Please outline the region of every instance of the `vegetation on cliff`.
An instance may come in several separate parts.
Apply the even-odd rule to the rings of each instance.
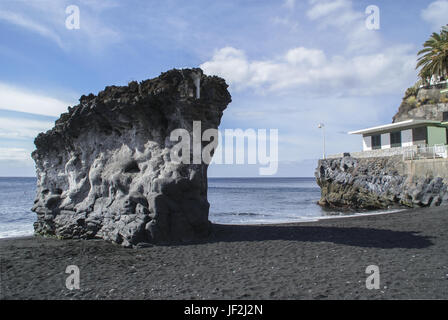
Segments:
[[[440,33],[434,32],[427,41],[423,44],[424,48],[418,52],[418,56],[419,56],[416,69],[420,69],[419,75],[425,83],[429,82],[432,76],[442,77],[446,78],[448,74],[448,25],[441,28]]]
[[[440,94],[440,89],[444,88],[446,84],[437,84],[430,87],[428,86],[433,78],[444,80],[448,79],[448,25],[441,28],[440,33],[434,32],[430,37],[423,45],[424,48],[418,52],[418,56],[416,69],[420,69],[419,74],[420,79],[411,87],[406,90],[401,104],[397,113],[393,118],[393,122],[399,121],[402,117],[410,111],[425,105],[434,105],[440,103],[448,103],[448,94]]]

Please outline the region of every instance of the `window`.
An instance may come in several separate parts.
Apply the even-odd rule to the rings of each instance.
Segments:
[[[443,112],[443,119],[444,123],[446,121],[448,121],[448,112]]]
[[[372,149],[374,150],[381,149],[381,135],[376,135],[372,136]]]
[[[399,132],[392,132],[390,135],[391,143],[391,147],[401,147],[401,142],[402,144],[401,137],[401,131],[397,131]]]
[[[426,145],[427,143],[428,134],[427,133],[427,127],[419,127],[417,128],[413,128],[413,141],[414,145]]]

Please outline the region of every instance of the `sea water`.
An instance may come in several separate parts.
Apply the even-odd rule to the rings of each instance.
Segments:
[[[0,177],[0,238],[33,235],[33,224],[36,219],[36,214],[30,210],[33,205],[36,188],[36,178],[10,178]]]
[[[348,214],[346,213],[325,210],[316,204],[320,197],[320,190],[314,178],[208,178],[208,200],[210,204],[209,218],[211,222],[223,224],[262,224],[312,221],[331,216]],[[33,235],[33,224],[36,220],[36,214],[31,212],[36,190],[36,178],[0,178],[0,238]]]
[[[227,224],[258,224],[273,223],[294,222],[312,220],[330,213],[322,209],[317,203],[320,198],[320,189],[316,182],[315,178],[210,178],[208,182],[208,197],[210,204],[210,220],[213,222]]]

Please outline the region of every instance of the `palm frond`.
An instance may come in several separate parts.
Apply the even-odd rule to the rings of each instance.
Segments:
[[[420,69],[419,76],[424,80],[433,76],[433,75],[440,76],[446,76],[448,73],[448,25],[442,27],[440,33],[434,32],[427,41],[423,44],[423,48],[417,54],[418,58],[417,60],[416,69]]]

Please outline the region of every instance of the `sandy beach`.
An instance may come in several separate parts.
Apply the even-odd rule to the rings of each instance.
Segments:
[[[31,237],[0,240],[1,264],[1,299],[444,299],[448,298],[448,209],[442,207],[396,212],[391,214],[337,219],[327,219],[316,222],[294,224],[251,226],[213,225],[214,231],[212,238],[200,243],[170,246],[155,246],[133,249],[128,249],[100,240],[61,240]],[[68,276],[65,272],[67,265],[77,265],[80,271],[80,289],[69,291],[64,284]],[[366,285],[366,268],[370,265],[378,265],[380,273],[380,289],[367,290]]]

